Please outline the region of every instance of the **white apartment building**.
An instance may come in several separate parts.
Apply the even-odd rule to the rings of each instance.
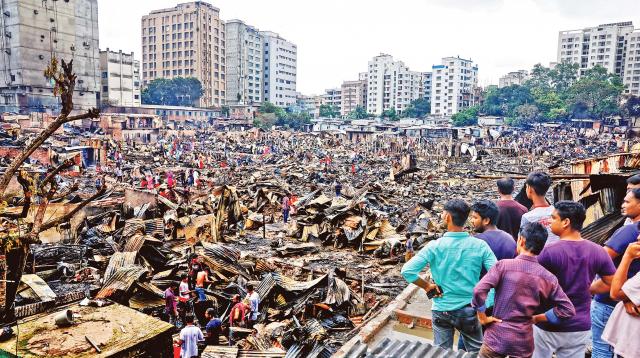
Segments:
[[[420,88],[422,88],[422,75],[420,72],[410,71],[408,67],[401,61],[394,61],[392,56],[387,54],[381,54],[372,59],[368,64],[367,81],[367,105],[366,109],[368,113],[375,115],[380,115],[386,110],[394,108],[398,114],[401,114],[412,101],[421,97]]]
[[[263,41],[261,36],[259,30],[246,24],[240,20],[231,20],[226,22],[226,100],[228,104],[249,104],[262,102],[263,86]]]
[[[473,89],[477,86],[478,78],[478,67],[470,60],[457,57],[444,57],[441,65],[433,65],[432,72],[431,114],[439,116],[450,116],[474,104],[474,100]]]
[[[624,73],[623,78],[623,82],[626,86],[625,93],[640,96],[640,29],[638,29],[628,35],[627,48]]]
[[[221,19],[219,9],[203,1],[195,1],[176,5],[174,8],[155,10],[142,17],[141,23],[142,29],[142,80],[145,85],[158,78],[194,77],[201,81],[204,93],[199,102],[200,107],[219,107],[225,104],[226,97],[225,88],[226,74],[225,55],[225,25]]]
[[[579,30],[560,31],[558,41],[557,58],[557,62],[574,63],[579,65],[579,75],[583,75],[585,71],[597,65],[604,67],[610,72],[622,76],[625,67],[626,47],[627,36],[634,31],[633,22],[621,22],[619,23],[604,24],[594,27],[590,27]]]
[[[308,95],[297,94],[297,107],[306,112],[313,118],[319,118],[319,111],[320,107],[324,102],[323,96],[319,95],[313,95],[307,96]]]
[[[134,59],[134,53],[123,53],[122,51],[114,52],[108,48],[104,51],[100,51],[101,91],[101,105],[117,106],[136,107],[141,106],[140,89],[140,62]]]
[[[500,88],[507,87],[513,85],[522,85],[529,77],[528,70],[519,70],[517,71],[510,72],[503,76],[499,78],[499,83],[498,87]]]
[[[30,0],[4,0],[0,5],[2,18],[0,38],[2,45],[0,58],[0,111],[20,113],[41,112],[57,113],[61,108],[61,102],[53,93],[54,85],[44,77],[43,73],[53,55],[59,60],[73,61],[73,69],[77,77],[74,93],[74,108],[85,110],[97,106],[100,96],[100,80],[98,36],[98,0],[54,1]]]
[[[431,103],[432,78],[432,72],[423,72],[422,75],[422,89],[421,94],[422,98],[424,98]]]
[[[264,101],[268,101],[280,107],[286,107],[295,105],[296,101],[297,60],[297,46],[281,37],[276,33],[268,31],[260,31],[263,42],[263,89],[264,87],[263,97]]]
[[[324,94],[322,96],[322,100],[323,104],[329,105],[334,107],[338,109],[341,114],[341,110],[342,102],[342,93],[341,88],[333,88],[331,89],[326,89]]]
[[[366,87],[367,83],[366,78],[366,73],[361,73],[359,76],[359,80],[355,81],[344,81],[341,87],[341,116],[347,116],[359,106],[366,110]]]

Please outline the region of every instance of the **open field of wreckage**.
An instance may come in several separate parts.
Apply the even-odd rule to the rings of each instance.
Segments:
[[[27,224],[45,226],[25,251],[23,272],[17,276],[10,254],[3,260],[1,289],[6,326],[0,348],[3,356],[173,356],[172,340],[180,328],[163,320],[163,290],[189,271],[194,258],[210,269],[212,282],[206,289],[207,300],[193,305],[198,324],[205,324],[204,311],[212,307],[224,323],[220,346],[206,348],[203,357],[328,357],[357,335],[360,329],[380,315],[407,285],[400,275],[407,238],[413,238],[417,249],[440,235],[440,211],[446,199],[496,199],[495,179],[508,175],[518,180],[518,191],[526,174],[538,168],[551,172],[555,182],[552,200],[570,197],[588,204],[591,225],[584,229],[590,239],[599,241],[623,222],[618,209],[625,178],[640,166],[640,154],[633,154],[635,140],[611,130],[600,133],[562,127],[541,127],[531,130],[497,129],[449,129],[442,138],[416,138],[376,135],[350,140],[339,134],[252,130],[240,132],[199,131],[195,136],[164,136],[153,144],[117,142],[94,132],[74,136],[57,132],[42,146],[48,150],[48,160],[32,156],[20,170],[36,174],[34,186],[55,188],[55,195],[40,189],[25,197],[20,173],[7,186],[0,225],[3,234]],[[231,334],[234,345],[228,346],[228,319],[232,295],[247,296],[246,284],[253,283],[260,298],[260,321],[252,328],[235,328]],[[5,150],[23,148],[35,135],[2,131],[0,141]],[[286,224],[282,217],[283,196],[291,195],[291,217]],[[13,156],[4,154],[0,161],[5,171]],[[71,139],[96,143],[74,148]],[[25,200],[34,203],[24,214]],[[38,210],[43,201],[49,204]]]

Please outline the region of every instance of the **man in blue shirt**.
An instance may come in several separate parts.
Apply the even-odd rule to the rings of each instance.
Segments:
[[[629,244],[637,241],[639,236],[638,225],[640,221],[640,189],[634,187],[628,191],[623,201],[621,213],[630,220],[630,223],[619,228],[604,245],[604,249],[611,258],[616,268],[619,266],[622,257]],[[609,344],[601,339],[602,333],[615,307],[618,302],[610,298],[610,287],[599,279],[593,286],[593,292],[599,293],[594,296],[591,308],[591,319],[592,341],[593,348],[592,357],[597,358],[610,358],[614,357],[614,350]],[[640,260],[636,260],[631,265],[628,271],[628,278],[632,277],[640,271]],[[633,314],[632,305],[627,299],[624,303],[630,313]],[[627,184],[633,185],[634,182],[629,180]],[[637,179],[635,176],[630,179]]]
[[[205,327],[206,335],[205,340],[207,345],[212,345],[216,346],[220,344],[220,337],[222,330],[222,323],[220,319],[215,316],[215,310],[212,308],[208,308],[205,313],[205,315],[208,321]]]
[[[478,352],[482,343],[482,331],[475,311],[471,306],[474,288],[480,278],[481,269],[489,270],[496,262],[496,258],[487,243],[471,236],[463,229],[471,209],[463,200],[455,199],[445,203],[442,219],[447,224],[447,231],[439,240],[429,242],[422,250],[402,267],[402,275],[408,282],[413,283],[427,291],[437,290],[432,307],[432,320],[435,344],[446,349],[452,349],[454,333],[457,329],[463,337],[466,350],[470,352]],[[431,275],[435,283],[431,284],[417,275],[428,265],[430,266]]]

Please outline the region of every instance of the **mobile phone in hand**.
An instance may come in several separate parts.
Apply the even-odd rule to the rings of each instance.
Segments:
[[[427,292],[427,296],[430,300],[431,299],[442,294],[442,291],[440,287],[436,285],[436,287],[428,291]]]

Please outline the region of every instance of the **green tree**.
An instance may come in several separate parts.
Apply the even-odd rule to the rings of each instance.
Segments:
[[[526,104],[533,103],[534,99],[529,88],[525,86],[517,85],[506,86],[508,87],[496,88],[491,88],[487,91],[485,99],[480,112],[487,114],[487,115],[511,117],[515,116],[515,108],[521,105]]]
[[[201,83],[198,79],[191,77],[186,78],[182,77],[178,77],[171,79],[166,79],[162,78],[153,80],[142,92],[142,104],[166,105],[183,106],[191,106],[198,102],[204,92]]]
[[[626,99],[626,100],[623,106],[622,107],[622,112],[625,116],[626,117],[640,117],[640,97],[632,95]]]
[[[465,109],[457,113],[452,116],[452,122],[454,126],[466,126],[477,125],[478,121],[479,108],[478,106],[474,106]]]
[[[230,107],[225,105],[221,107],[221,115],[225,117],[229,117],[230,115]]]
[[[392,121],[396,121],[400,118],[399,117],[395,109],[396,108],[391,108],[382,112],[381,117],[384,118],[388,119]]]
[[[581,78],[570,87],[567,97],[567,103],[573,115],[578,118],[593,118],[602,119],[607,116],[620,113],[619,101],[624,88],[621,78],[617,75],[608,73],[606,69],[600,66],[596,66],[586,72]]]
[[[340,111],[338,107],[327,104],[322,104],[319,109],[319,115],[320,117],[333,118],[338,118],[340,115]]]
[[[364,107],[360,106],[357,106],[353,111],[349,113],[348,118],[353,119],[365,119],[369,117],[369,115],[366,111]]]
[[[410,118],[420,118],[425,116],[429,114],[431,110],[431,106],[429,101],[425,98],[422,98],[411,101],[403,113],[403,117]]]

